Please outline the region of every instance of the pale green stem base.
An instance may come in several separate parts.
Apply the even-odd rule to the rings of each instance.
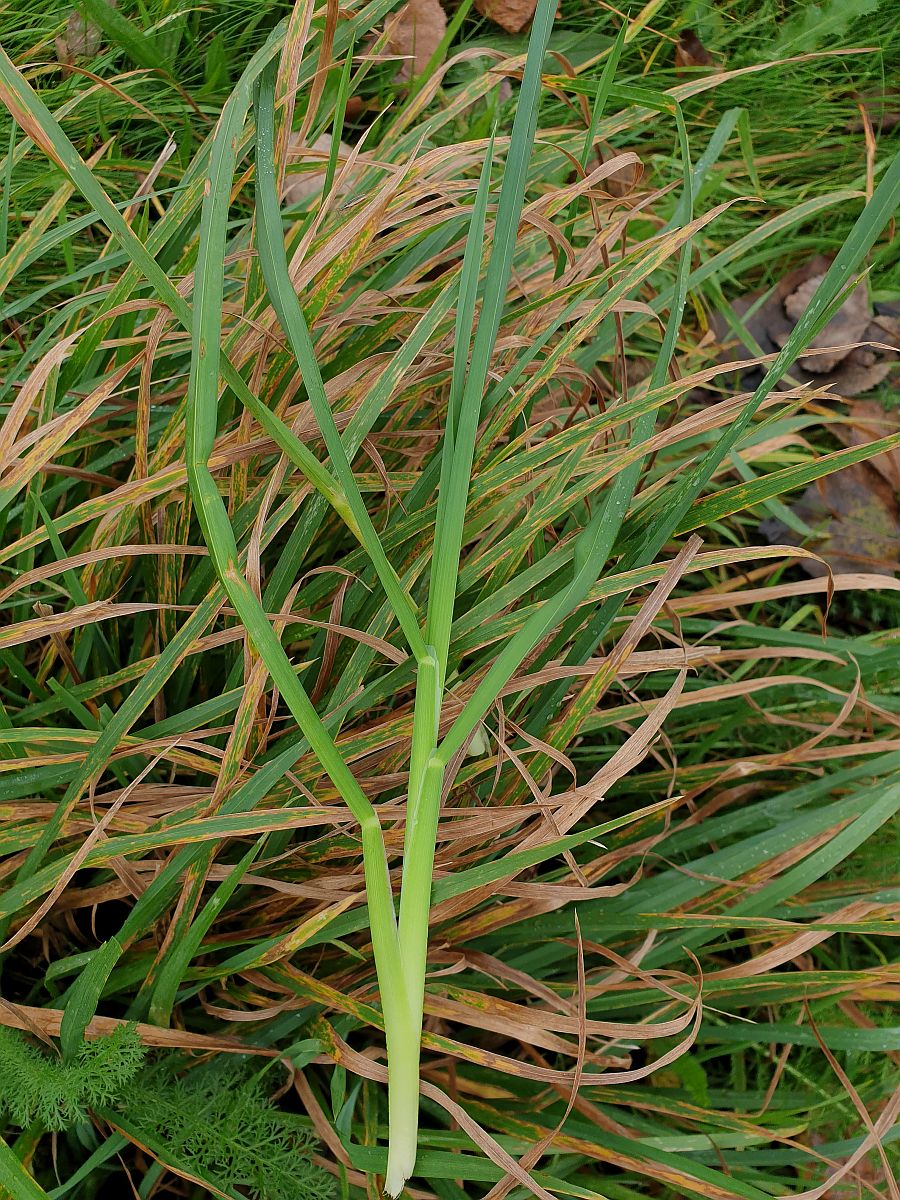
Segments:
[[[416,1029],[387,1027],[389,1134],[388,1162],[384,1188],[388,1196],[397,1198],[414,1170],[417,1150],[419,1099],[419,1069],[421,1026],[421,1019]]]
[[[420,661],[416,697],[399,922],[399,947],[402,977],[397,981],[405,1001],[405,1020],[392,1020],[385,1006],[388,1065],[389,1119],[389,1147],[385,1192],[395,1198],[415,1169],[419,1107],[419,1068],[433,863],[443,780],[443,766],[433,758],[440,708],[439,667],[433,652]]]

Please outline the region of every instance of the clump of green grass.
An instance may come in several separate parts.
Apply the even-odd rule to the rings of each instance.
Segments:
[[[367,65],[348,56],[391,6],[377,1],[332,25],[301,7],[259,43],[204,141],[160,166],[157,203],[111,191],[102,160],[87,166],[66,125],[7,57],[0,61],[0,94],[19,124],[6,178],[40,151],[58,166],[57,195],[13,240],[6,258],[20,322],[4,355],[1,499],[6,517],[2,798],[16,824],[7,835],[9,885],[0,901],[10,1003],[91,1017],[104,1004],[187,1050],[235,1036],[290,1060],[308,1117],[289,1130],[256,1095],[241,1124],[300,1154],[307,1122],[331,1126],[332,1167],[348,1190],[379,1174],[392,1196],[414,1175],[448,1197],[522,1186],[539,1195],[772,1194],[844,1150],[803,1141],[842,1087],[802,1089],[784,1066],[770,1095],[766,1046],[824,1043],[840,1055],[894,1049],[864,1027],[823,1024],[835,988],[860,998],[873,983],[867,967],[824,965],[833,935],[879,936],[893,928],[880,896],[858,873],[837,898],[815,886],[891,821],[899,803],[893,642],[820,628],[829,583],[780,577],[792,548],[747,546],[741,534],[757,509],[884,445],[817,454],[804,439],[806,391],[774,389],[874,252],[896,204],[900,164],[885,161],[870,201],[859,188],[818,196],[722,245],[717,232],[735,201],[715,170],[728,146],[744,147],[740,113],[726,110],[700,147],[691,147],[683,88],[619,80],[633,28],[625,24],[591,72],[548,76],[553,5],[540,5],[526,58],[494,61],[519,87],[511,126],[460,140],[462,114],[487,108],[497,75],[464,75],[436,102],[428,84],[374,123],[356,161],[320,171],[332,188],[290,210],[279,205],[289,131],[340,136],[348,93]],[[689,317],[795,224],[841,203],[856,217],[812,304],[754,394],[700,408],[693,388],[716,373]],[[97,1113],[98,1137],[62,1151],[74,1180],[87,1147],[101,1175],[125,1145],[185,1178],[195,1187],[287,1188],[259,1174],[209,1066],[179,1074],[177,1104],[162,1123]],[[665,127],[678,186],[612,190],[608,175],[634,161],[596,162],[597,143],[634,136]],[[66,301],[51,314],[27,267],[68,244],[73,267],[50,284]],[[862,1069],[863,1101],[887,1130],[884,1073]],[[544,128],[546,85],[586,102]],[[892,577],[837,576],[837,590],[897,589]],[[26,1150],[39,1178],[50,1164],[41,1138]],[[196,1104],[204,1127],[179,1128],[177,1110]],[[801,592],[807,607],[782,619],[778,601]],[[114,936],[98,951],[89,912]],[[88,230],[102,251],[79,266]],[[849,1153],[865,1154],[875,1137],[863,1129]],[[751,483],[735,474],[735,456],[754,465]],[[48,231],[71,201],[62,234]]]

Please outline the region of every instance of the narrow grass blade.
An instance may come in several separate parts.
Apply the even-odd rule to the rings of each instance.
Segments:
[[[282,223],[276,190],[274,164],[274,70],[271,66],[260,78],[257,88],[257,231],[260,261],[269,296],[297,360],[310,402],[330,456],[332,467],[352,517],[356,534],[368,553],[413,653],[420,660],[426,653],[415,606],[389,562],[363,502],[329,404],[307,323],[289,275],[283,240]]]
[[[436,649],[441,670],[445,673],[470,475],[488,371],[504,308],[522,209],[529,161],[536,127],[541,87],[541,70],[555,15],[552,3],[542,0],[536,9],[521,90],[518,100],[495,221],[495,235],[484,287],[484,300],[474,339],[460,407],[458,426],[455,430],[451,461],[442,475],[435,532],[436,553],[429,592],[426,641]]]
[[[106,0],[84,0],[86,12],[90,18],[137,66],[159,71],[168,71],[168,66],[159,50],[153,37],[142,32],[115,7]]]
[[[96,1012],[97,1005],[110,974],[122,954],[123,947],[114,936],[105,942],[93,953],[89,963],[70,990],[60,1028],[60,1043],[64,1059],[71,1061],[76,1057],[84,1038],[85,1031]]]
[[[160,970],[148,1007],[148,1018],[150,1022],[165,1027],[169,1025],[178,989],[193,959],[214,922],[230,899],[253,861],[262,850],[264,842],[260,839],[239,861],[209,899],[191,924],[184,937],[180,939]]]
[[[0,1183],[12,1200],[48,1200],[47,1193],[40,1187],[5,1141],[0,1137]]]

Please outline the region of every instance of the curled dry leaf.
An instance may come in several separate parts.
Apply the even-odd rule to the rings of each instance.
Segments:
[[[675,50],[675,62],[676,68],[692,68],[714,66],[713,56],[705,47],[696,32],[690,29],[685,29],[679,35]]]
[[[331,134],[324,133],[309,146],[302,144],[297,135],[291,135],[288,146],[287,160],[290,165],[305,157],[309,159],[306,170],[286,175],[283,191],[283,202],[287,205],[298,204],[321,191],[325,178],[328,160],[332,145]],[[338,156],[338,171],[351,153],[351,148],[342,141],[339,145]],[[339,193],[347,190],[345,185],[341,186],[336,182],[334,186]]]
[[[496,23],[508,33],[518,33],[529,23],[534,14],[536,6],[536,0],[475,0],[475,7],[480,13]]]
[[[391,17],[388,22],[389,34],[388,50],[392,55],[403,56],[405,60],[400,67],[396,79],[401,82],[407,82],[423,73],[432,57],[438,49],[446,31],[447,23],[446,13],[438,0],[408,0],[395,16]]]
[[[881,473],[868,463],[860,463],[830,475],[810,486],[791,508],[794,514],[821,536],[804,542],[806,548],[815,551],[835,572],[860,571],[895,574],[900,560],[900,511],[894,489]],[[761,532],[772,543],[800,544],[803,539],[778,519],[769,519],[760,523]],[[812,577],[821,577],[827,573],[826,567],[816,560],[803,558],[799,565]]]
[[[641,163],[630,161],[609,175],[602,185],[609,194],[617,198],[621,198],[629,194],[639,183],[645,170]]]
[[[70,65],[76,62],[92,58],[98,53],[102,45],[102,31],[81,12],[73,11],[69,15],[63,33],[55,37],[55,46],[58,60],[61,64]]]
[[[277,1057],[278,1051],[268,1049],[257,1049],[234,1037],[209,1035],[159,1027],[138,1022],[134,1027],[142,1042],[149,1047],[193,1050],[220,1053],[254,1054],[263,1057]],[[43,1038],[59,1037],[64,1011],[56,1008],[28,1006],[3,1000],[0,1004],[0,1025],[32,1033]],[[87,1040],[108,1035],[129,1023],[123,1018],[95,1015],[88,1023],[84,1031]]]

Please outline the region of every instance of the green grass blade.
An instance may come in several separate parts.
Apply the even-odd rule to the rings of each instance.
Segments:
[[[71,1061],[75,1059],[84,1039],[85,1031],[96,1012],[97,1005],[110,974],[121,956],[124,947],[113,937],[104,942],[92,955],[90,962],[81,973],[69,993],[60,1028],[60,1043],[64,1059]]]
[[[348,98],[350,94],[350,86],[352,71],[354,42],[351,40],[346,52],[338,84],[338,90],[332,127],[331,142],[322,193],[322,207],[326,204],[335,178]]]
[[[297,360],[310,402],[330,456],[331,464],[354,522],[354,531],[369,555],[399,623],[416,658],[421,660],[427,653],[419,627],[418,615],[412,600],[389,563],[361,496],[328,400],[308,327],[289,274],[283,240],[282,221],[278,203],[274,165],[274,69],[270,67],[260,78],[257,87],[257,235],[260,262],[269,296]]]
[[[579,607],[599,577],[613,548],[639,480],[643,459],[635,458],[616,478],[599,510],[577,537],[573,555],[573,576],[569,584],[529,618],[496,658],[442,744],[440,751],[442,761],[447,765],[491,706],[495,695],[539,642]],[[687,280],[690,267],[691,242],[688,238],[680,253],[674,302],[667,322],[662,345],[651,375],[650,388],[659,388],[665,379],[674,353],[687,294]],[[683,162],[684,187],[679,205],[681,220],[690,222],[692,214],[692,169],[686,131],[679,108],[676,112]],[[543,729],[551,712],[565,691],[565,683],[547,687],[537,712],[528,722],[532,730]],[[656,417],[655,410],[639,418],[633,429],[631,445],[636,447],[649,439]],[[594,631],[589,628],[575,646],[568,661],[582,661],[592,652],[595,641]],[[564,628],[555,641],[562,642],[567,632]],[[545,660],[552,656],[553,647],[543,655]]]
[[[186,420],[186,452],[188,479],[196,511],[215,569],[248,634],[315,755],[360,826],[371,932],[387,1039],[393,1153],[412,1170],[415,1157],[418,1104],[418,1057],[413,1058],[415,1020],[409,1010],[406,990],[402,985],[403,971],[383,835],[375,809],[341,755],[296,674],[254,592],[240,573],[236,543],[228,515],[206,462],[213,448],[217,419],[219,359],[221,341],[223,270],[232,180],[239,134],[250,105],[250,92],[258,74],[248,69],[226,104],[213,139],[209,184],[203,204],[195,290],[196,320],[194,324]]]
[[[48,1200],[47,1194],[37,1183],[6,1142],[0,1137],[0,1184],[12,1200]]]
[[[167,72],[168,66],[159,50],[153,37],[144,33],[107,0],[84,0],[84,6],[87,14],[97,27],[138,66],[151,70]]]
[[[432,572],[425,640],[436,649],[441,668],[445,674],[469,483],[487,376],[505,304],[524,199],[528,166],[536,128],[541,88],[541,70],[556,11],[550,1],[544,0],[537,6],[530,36],[528,54],[511,136],[496,215],[494,240],[484,286],[484,300],[477,326],[461,402],[458,426],[454,431],[451,466],[441,475],[446,484],[440,488],[435,533],[436,555]]]
[[[485,227],[490,190],[490,180],[494,154],[494,135],[492,134],[487,146],[469,224],[462,264],[454,337],[454,345],[446,437],[448,464],[452,462],[464,393],[475,316],[484,243]]]
[[[240,883],[253,861],[263,849],[264,840],[260,839],[239,861],[209,899],[183,936],[173,948],[159,972],[148,1006],[148,1017],[152,1023],[168,1027],[178,990],[193,958],[199,951],[203,940]]]

